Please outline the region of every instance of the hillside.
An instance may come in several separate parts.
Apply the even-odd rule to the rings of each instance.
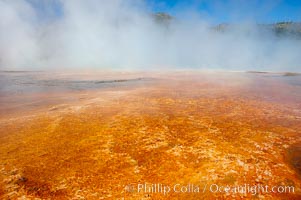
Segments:
[[[280,37],[292,37],[296,38],[301,39],[301,22],[296,22],[288,21],[286,22],[280,22],[272,23],[268,24],[268,23],[263,24],[263,23],[259,24],[259,23],[255,26],[251,26],[247,28],[241,24],[235,24],[223,23],[213,27],[211,28],[215,31],[222,32],[226,32],[231,31],[236,29],[243,30],[249,32],[253,32],[256,27],[258,32],[263,34],[269,32],[271,32]],[[157,23],[165,25],[169,25],[172,21],[173,22],[177,23],[177,18],[168,14],[168,13],[159,12],[159,13],[152,14],[152,15],[154,19]]]

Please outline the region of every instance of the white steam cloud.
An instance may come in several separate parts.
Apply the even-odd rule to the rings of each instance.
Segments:
[[[157,22],[144,1],[134,0],[51,0],[47,1],[37,0],[0,0],[0,69],[60,69],[64,68],[135,69],[188,68],[192,68],[244,70],[282,70],[300,71],[301,61],[301,39],[285,37],[280,38],[270,31],[262,31],[253,23],[245,23],[236,28],[231,28],[227,31],[221,32],[214,30],[207,20],[202,19],[194,12],[186,12],[185,20],[177,19],[171,20],[168,24]]]

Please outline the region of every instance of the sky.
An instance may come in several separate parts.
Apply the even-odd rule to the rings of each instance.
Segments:
[[[169,14],[178,18],[184,18],[185,14],[193,12],[193,14],[213,24],[228,23],[238,23],[247,21],[251,21],[257,23],[273,23],[281,21],[294,21],[301,22],[301,0],[135,0],[136,2],[143,1],[150,12],[164,12]],[[52,19],[63,15],[62,6],[58,0],[50,0],[46,1],[36,0],[26,0],[34,5],[39,14],[40,19]]]
[[[154,12],[166,12],[176,16],[180,12],[186,9],[189,10],[194,9],[200,16],[209,20],[213,23],[233,23],[238,22],[242,20],[250,20],[254,21],[258,23],[270,23],[282,21],[301,21],[301,0],[146,0],[148,4]]]

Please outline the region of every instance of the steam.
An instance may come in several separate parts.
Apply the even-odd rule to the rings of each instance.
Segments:
[[[64,69],[73,68],[83,69],[87,68],[106,69],[156,69],[169,68],[251,70],[291,71],[300,71],[301,59],[301,39],[286,37],[282,38],[276,37],[273,32],[259,30],[255,23],[249,22],[222,32],[213,30],[210,19],[200,17],[192,8],[189,12],[185,11],[185,19],[176,19],[166,22],[157,22],[145,2],[137,0],[87,0],[83,1],[77,0],[51,0],[47,1],[31,0],[0,0],[0,69]]]

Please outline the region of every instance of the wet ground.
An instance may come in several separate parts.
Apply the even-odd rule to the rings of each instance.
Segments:
[[[301,199],[301,190],[300,166],[301,120],[301,76],[284,76],[282,74],[231,72],[180,71],[176,72],[97,72],[75,73],[23,72],[0,72],[0,194],[2,199],[34,198],[47,199],[242,199]],[[200,192],[169,193],[165,195],[159,192],[138,192],[136,186],[141,183],[171,185],[177,184],[198,186],[203,189],[210,184],[237,186],[247,184],[253,185],[258,184],[273,186],[294,186],[294,193],[214,193],[207,189]]]
[[[38,108],[44,105],[54,105],[58,103],[77,101],[79,100],[77,94],[83,94],[88,91],[103,90],[115,88],[121,88],[125,89],[135,86],[140,86],[148,84],[152,82],[152,78],[145,77],[140,72],[139,76],[134,73],[129,74],[127,73],[100,73],[93,75],[95,73],[66,73],[54,72],[30,71],[0,71],[0,113],[5,114],[12,114],[15,112],[25,111]],[[64,95],[66,94],[72,94],[70,95]]]

